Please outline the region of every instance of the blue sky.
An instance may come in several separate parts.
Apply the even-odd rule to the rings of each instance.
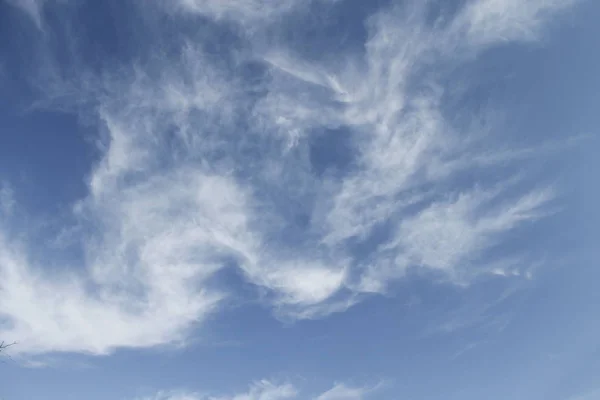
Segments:
[[[229,0],[0,0],[0,340],[17,341],[0,367],[2,399],[219,400],[340,400],[457,399],[600,400],[600,309],[598,236],[600,191],[597,182],[599,140],[600,58],[597,53],[599,3],[587,0]]]

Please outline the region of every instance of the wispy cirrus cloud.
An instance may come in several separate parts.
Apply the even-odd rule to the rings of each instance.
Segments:
[[[508,184],[512,177],[496,160],[507,160],[472,144],[486,138],[470,126],[458,125],[444,113],[448,81],[439,78],[448,66],[462,63],[460,52],[453,56],[447,48],[467,48],[473,53],[495,44],[532,39],[548,16],[564,8],[568,2],[540,1],[519,8],[514,1],[470,1],[443,27],[427,24],[420,4],[382,9],[367,20],[368,36],[362,53],[340,55],[339,60],[306,60],[284,45],[264,51],[251,48],[228,66],[190,39],[175,52],[97,75],[85,69],[68,80],[48,85],[49,99],[64,101],[75,111],[91,115],[100,133],[102,155],[89,176],[87,196],[75,202],[72,212],[81,235],[78,243],[84,255],[81,265],[65,266],[58,275],[48,275],[42,262],[27,257],[29,245],[0,232],[0,313],[5,321],[0,330],[6,340],[19,339],[22,353],[66,351],[106,354],[120,347],[151,347],[185,340],[190,331],[221,306],[223,300],[237,288],[213,280],[224,268],[233,268],[262,294],[265,304],[282,317],[297,319],[319,317],[346,309],[357,302],[361,293],[382,292],[410,268],[438,272],[451,281],[467,284],[472,277],[488,273],[486,252],[513,230],[542,216],[553,192],[542,185],[519,190]],[[261,18],[293,12],[292,3],[255,2],[179,1],[181,8],[219,21],[232,18],[252,27],[263,23]],[[345,141],[348,163],[319,175],[311,158],[317,135],[333,140],[333,148],[343,148],[332,133],[335,129]],[[350,388],[338,386],[326,398],[355,393]],[[260,71],[249,80],[243,67],[258,63]],[[466,184],[459,179],[467,169],[477,182]]]
[[[38,28],[41,28],[42,24],[42,14],[44,5],[47,0],[8,0],[9,4],[11,4],[19,8],[24,12],[31,18]]]
[[[5,0],[10,4],[18,8],[24,12],[32,21],[39,30],[44,31],[44,8],[48,6],[54,6],[57,4],[62,4],[67,2],[69,0]]]
[[[471,192],[459,194],[456,198],[431,204],[416,214],[401,222],[393,233],[393,239],[381,247],[376,263],[370,265],[369,272],[365,275],[363,283],[366,290],[376,290],[378,283],[385,282],[396,274],[400,276],[411,266],[419,266],[449,274],[458,282],[469,282],[473,274],[487,272],[486,263],[478,259],[488,247],[498,242],[497,235],[505,234],[526,221],[534,221],[543,216],[540,210],[553,196],[551,191],[535,190],[520,198],[507,201],[499,206],[490,206],[486,203],[496,198],[492,194],[475,190]],[[492,269],[495,274],[504,274],[503,269],[496,263],[487,263],[498,268]],[[475,270],[470,270],[473,265]]]
[[[217,20],[224,19],[230,19],[238,21],[245,24],[255,23],[261,21],[269,20],[291,10],[295,5],[295,1],[291,0],[283,1],[270,1],[262,2],[254,0],[237,0],[229,2],[225,2],[217,0],[202,1],[194,0],[179,0],[176,2],[183,11],[200,14]]]
[[[37,353],[65,351],[105,354],[119,347],[145,347],[181,341],[189,330],[215,309],[226,293],[211,287],[209,280],[233,258],[247,280],[272,292],[271,300],[278,308],[314,306],[324,301],[344,284],[344,264],[333,267],[303,253],[293,256],[278,254],[262,235],[266,227],[256,210],[267,206],[252,196],[255,189],[236,178],[236,160],[234,113],[244,102],[233,100],[235,95],[245,95],[227,81],[196,49],[186,46],[178,63],[165,64],[157,78],[135,69],[120,75],[83,83],[79,103],[100,101],[93,111],[104,133],[105,153],[89,178],[89,196],[74,205],[75,216],[92,232],[81,241],[86,264],[82,274],[65,273],[63,277],[52,279],[40,272],[45,268],[26,259],[27,249],[3,240],[3,312],[13,322],[3,331],[4,337],[19,338],[22,352]],[[219,150],[231,154],[221,163],[208,161]]]
[[[481,0],[470,2],[456,19],[453,27],[456,31],[464,33],[469,44],[476,46],[487,46],[500,41],[530,41],[538,39],[545,22],[558,12],[574,5],[579,0],[536,0],[525,2],[514,0]]]
[[[445,42],[449,36],[459,45],[476,52],[484,46],[454,35],[458,25],[468,23],[478,27],[480,16],[508,13],[529,29],[538,29],[539,13],[523,9],[521,14],[508,3],[497,2],[493,8],[473,1],[446,28],[428,27],[424,17],[424,5],[411,5],[376,14],[369,19],[370,36],[367,42],[364,60],[340,66],[332,63],[309,64],[284,53],[269,54],[264,58],[279,73],[287,75],[295,80],[295,85],[284,83],[274,91],[278,96],[269,108],[274,124],[293,135],[290,140],[297,141],[298,133],[321,127],[349,127],[356,144],[354,171],[337,182],[322,215],[324,221],[322,243],[332,247],[342,246],[351,239],[367,239],[376,228],[385,226],[390,236],[361,268],[365,271],[358,290],[381,291],[389,280],[402,275],[406,269],[416,265],[435,270],[441,269],[453,276],[468,272],[473,260],[506,233],[523,222],[536,220],[539,208],[552,198],[552,190],[544,187],[514,196],[501,207],[483,206],[504,197],[507,192],[452,185],[463,171],[479,169],[484,173],[505,159],[488,152],[483,160],[474,143],[485,139],[485,133],[458,127],[444,114],[443,94],[447,88],[440,84],[436,67],[431,74],[423,73],[437,63],[443,65],[449,60]],[[308,88],[326,88],[329,97],[303,96],[301,110],[308,109],[314,114],[281,105],[294,104],[279,93],[295,89],[299,81]],[[509,38],[501,34],[491,35],[485,45],[511,40],[528,40],[527,36],[517,34],[510,26],[514,18],[508,18],[502,26],[515,34]],[[548,12],[560,9],[564,3],[540,3],[539,8]],[[488,184],[503,184],[503,179]],[[310,107],[316,102],[322,107]],[[506,184],[512,178],[506,175]]]
[[[282,19],[294,12],[299,12],[304,10],[314,2],[321,2],[333,4],[342,0],[312,0],[308,1],[288,0],[277,1],[273,0],[260,1],[258,0],[235,0],[231,1],[211,0],[182,0],[170,1],[158,0],[158,3],[170,12],[198,15],[220,22],[234,22],[246,29],[246,33],[253,33],[261,31],[271,24],[278,23]]]

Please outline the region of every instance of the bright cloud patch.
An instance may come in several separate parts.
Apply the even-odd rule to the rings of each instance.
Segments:
[[[383,292],[409,269],[439,272],[449,281],[467,284],[477,275],[502,273],[499,259],[488,260],[487,252],[513,230],[544,215],[553,191],[545,186],[515,189],[504,157],[480,149],[487,137],[469,124],[458,124],[446,114],[445,93],[454,89],[443,77],[449,66],[468,61],[463,57],[495,44],[533,39],[546,19],[571,1],[469,1],[445,24],[427,23],[426,6],[418,2],[379,10],[365,20],[367,35],[363,50],[335,57],[309,58],[283,44],[270,47],[252,40],[298,7],[298,2],[216,1],[181,0],[173,3],[189,18],[201,17],[240,24],[242,46],[221,59],[197,38],[190,38],[156,57],[99,73],[78,63],[76,73],[48,83],[46,103],[76,112],[94,121],[102,154],[87,181],[88,194],[71,205],[75,226],[64,226],[79,232],[78,245],[84,255],[82,265],[64,265],[58,274],[46,274],[45,265],[26,256],[34,244],[12,236],[0,219],[0,337],[23,343],[15,351],[35,354],[64,351],[106,354],[120,347],[148,347],[182,341],[237,288],[214,278],[225,269],[233,269],[262,294],[261,299],[281,317],[296,319],[320,317],[349,308],[362,293]],[[315,136],[333,132],[344,137],[344,162],[331,168],[315,165],[328,157],[313,157]],[[245,393],[227,399],[297,399],[295,388],[261,382]],[[339,384],[316,399],[360,399],[364,392]],[[4,213],[14,207],[12,191],[2,186],[0,205]],[[212,398],[185,394],[159,394],[157,400]],[[42,2],[17,3],[38,19]],[[466,171],[476,182],[464,183]],[[341,150],[338,138],[328,145]],[[331,7],[345,7],[344,2],[331,2]]]

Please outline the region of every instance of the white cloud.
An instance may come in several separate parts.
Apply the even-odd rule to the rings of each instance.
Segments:
[[[251,384],[248,392],[225,396],[214,396],[205,394],[184,392],[180,391],[160,392],[153,396],[144,398],[143,400],[274,400],[297,399],[298,390],[291,384],[284,384],[278,385],[266,380],[262,380]]]
[[[305,1],[297,0],[230,0],[226,1],[220,0],[180,0],[170,1],[158,0],[170,11],[180,11],[204,16],[219,21],[233,21],[240,24],[249,31],[256,31],[264,29],[266,24],[270,24],[278,21],[282,17],[289,14],[294,11],[299,11],[303,7],[309,6],[312,0]],[[325,2],[334,3],[341,0],[318,0]]]
[[[231,1],[211,0],[178,0],[178,3],[185,11],[202,14],[218,20],[225,18],[230,19],[237,20],[244,23],[254,23],[269,19],[288,11],[294,6],[295,1],[291,0],[276,1],[270,0],[266,1],[250,0],[235,0]]]
[[[248,393],[237,394],[232,397],[216,398],[213,400],[278,400],[291,399],[296,397],[298,392],[295,387],[290,384],[277,385],[265,380],[263,380],[252,385]]]
[[[356,149],[358,171],[325,189],[331,196],[322,212],[324,234],[321,242],[335,249],[351,238],[366,238],[378,225],[391,224],[391,239],[380,247],[365,266],[365,271],[357,290],[381,291],[388,280],[401,276],[407,268],[416,266],[443,271],[456,280],[478,272],[469,269],[486,249],[501,240],[502,236],[522,223],[536,219],[538,210],[551,198],[551,191],[533,189],[493,207],[487,203],[505,197],[505,191],[496,192],[470,187],[453,187],[452,182],[465,169],[491,168],[506,158],[500,154],[481,154],[469,145],[475,139],[484,139],[481,133],[462,130],[451,123],[442,112],[444,87],[439,85],[436,74],[422,73],[423,67],[439,62],[443,64],[448,58],[447,48],[459,45],[477,52],[484,44],[456,35],[457,27],[465,25],[478,29],[489,26],[479,20],[489,18],[496,23],[495,34],[489,33],[485,45],[506,40],[528,40],[526,33],[538,29],[543,16],[564,6],[563,2],[539,2],[520,11],[506,2],[470,2],[452,23],[442,30],[427,27],[423,17],[423,8],[418,5],[397,8],[374,15],[369,22],[370,33],[364,61],[345,64],[310,65],[282,52],[268,54],[265,59],[276,72],[294,78],[293,84],[278,78],[273,85],[270,103],[264,103],[263,115],[270,115],[274,125],[289,131],[294,126],[294,135],[324,126],[329,127],[344,126],[353,128],[360,137]],[[297,93],[300,82],[307,88],[325,88],[330,95],[300,96],[300,111],[292,106],[292,94],[282,96],[287,90]],[[503,186],[503,179],[486,183]],[[528,31],[523,33],[515,25],[515,21]],[[499,13],[506,18],[495,21],[494,16]],[[509,37],[500,33],[502,29],[512,33]],[[432,203],[424,209],[419,203]],[[450,39],[457,41],[448,47]]]
[[[199,398],[196,394],[182,393],[175,393],[177,392],[170,393],[162,392],[160,393],[159,393],[155,396],[150,398],[146,398],[143,400],[196,400]]]
[[[98,115],[110,139],[104,156],[90,178],[90,195],[76,206],[77,217],[94,232],[82,238],[81,243],[86,255],[84,266],[74,265],[61,275],[49,276],[42,271],[49,266],[29,262],[26,249],[3,238],[0,242],[1,303],[0,312],[9,322],[2,326],[2,336],[20,341],[18,352],[29,353],[68,351],[105,354],[118,347],[148,347],[184,340],[187,332],[217,306],[224,294],[207,286],[207,280],[224,265],[224,256],[248,258],[248,248],[254,241],[248,227],[248,212],[244,192],[231,177],[220,175],[191,161],[167,160],[172,166],[162,167],[159,160],[169,124],[180,124],[183,128],[176,130],[185,145],[196,146],[188,131],[188,112],[211,112],[214,107],[221,106],[220,115],[226,115],[228,106],[222,104],[227,89],[202,66],[196,64],[198,54],[186,48],[179,65],[186,77],[164,67],[158,85],[149,83],[151,78],[141,72],[112,77],[96,85],[110,94],[101,101]],[[209,129],[215,123],[207,118],[202,128]],[[182,84],[184,78],[193,81],[192,87]],[[132,80],[121,86],[120,78]]]
[[[479,191],[475,190],[446,201],[436,202],[401,222],[394,233],[394,239],[382,246],[378,262],[371,265],[363,283],[367,291],[372,291],[394,276],[401,276],[409,266],[418,266],[444,272],[460,283],[469,282],[471,273],[478,273],[468,270],[468,266],[486,264],[477,258],[491,245],[498,242],[496,235],[505,234],[523,222],[541,218],[540,209],[552,196],[551,192],[546,190],[533,191],[515,200],[506,201],[498,206],[490,206],[488,203],[494,200],[497,194],[489,191]],[[505,275],[509,273],[499,265],[491,263],[497,267],[491,271],[497,275]],[[478,266],[479,272],[489,270]]]
[[[539,38],[540,32],[546,20],[558,12],[575,4],[578,0],[532,0],[524,2],[517,0],[477,0],[469,3],[457,19],[454,28],[465,33],[467,42],[476,46],[485,46],[500,41],[531,41]]]
[[[134,271],[127,275],[124,287],[119,287],[118,283],[108,286],[101,286],[95,294],[91,294],[88,288],[91,283],[74,273],[64,276],[50,275],[30,266],[22,254],[15,250],[18,244],[1,239],[0,243],[1,287],[2,316],[10,321],[3,326],[2,336],[21,342],[20,348],[15,348],[15,352],[40,353],[56,351],[67,351],[104,354],[117,347],[148,347],[184,339],[183,334],[189,326],[211,311],[219,299],[219,294],[196,290],[185,282],[185,274],[172,268],[169,272],[175,272],[168,278],[139,276]],[[130,291],[136,278],[140,280],[139,284],[145,292],[146,298],[140,299]]]
[[[8,0],[9,4],[11,4],[23,10],[31,18],[38,28],[41,28],[42,24],[42,13],[44,5],[47,0]]]
[[[288,383],[279,385],[273,383],[267,380],[262,380],[252,384],[247,392],[226,396],[212,396],[207,394],[183,392],[182,391],[160,392],[153,396],[144,398],[143,400],[274,400],[297,399],[332,400],[360,400],[366,398],[366,395],[373,389],[358,387],[351,387],[341,383],[335,384],[332,388],[325,392],[315,396],[309,396],[301,395],[300,391],[294,386]]]
[[[368,393],[372,390],[367,388],[361,387],[349,387],[342,383],[339,383],[329,390],[316,397],[316,400],[360,400],[365,398]]]
[[[80,240],[86,255],[84,266],[71,266],[70,271],[51,278],[41,272],[45,267],[27,260],[25,246],[19,248],[5,238],[0,249],[2,280],[0,313],[11,322],[2,328],[2,337],[19,339],[19,351],[25,353],[68,351],[105,354],[119,347],[147,347],[184,340],[187,332],[214,310],[225,293],[210,286],[209,279],[232,259],[236,260],[247,279],[273,293],[279,308],[313,306],[325,301],[344,285],[344,265],[331,266],[301,255],[281,258],[274,247],[263,240],[260,219],[255,215],[252,188],[236,180],[229,161],[236,161],[234,154],[223,166],[209,165],[204,157],[214,150],[231,150],[232,139],[218,135],[225,128],[232,128],[231,111],[239,104],[232,98],[236,90],[193,48],[185,47],[180,62],[165,64],[157,80],[138,70],[107,78],[99,83],[85,82],[85,94],[107,92],[98,108],[98,117],[107,132],[106,152],[89,179],[90,195],[75,206],[76,215],[92,232]],[[165,145],[175,151],[164,153]]]
[[[288,262],[278,262],[274,260],[271,262],[277,266],[272,269],[267,269],[263,268],[253,271],[249,275],[254,282],[276,290],[280,292],[282,296],[280,300],[283,304],[288,304],[306,306],[318,304],[326,300],[343,286],[345,278],[345,273],[344,269],[335,269],[322,264],[316,264],[313,262],[300,260],[292,263]]]
[[[552,192],[532,188],[519,191],[507,184],[511,176],[484,173],[507,157],[481,153],[471,145],[479,133],[450,122],[443,112],[445,88],[435,66],[447,62],[450,49],[462,46],[475,51],[506,40],[529,40],[540,28],[542,19],[568,3],[535,1],[519,9],[514,1],[469,1],[453,23],[442,29],[424,24],[420,6],[386,9],[368,19],[369,36],[364,53],[322,63],[303,60],[290,50],[278,49],[250,56],[250,61],[262,60],[270,75],[259,86],[268,93],[258,96],[239,75],[235,66],[218,65],[192,42],[184,45],[179,56],[171,59],[158,55],[151,66],[140,64],[94,77],[85,71],[64,84],[71,88],[53,99],[72,95],[82,109],[94,104],[93,113],[104,136],[104,152],[88,180],[89,194],[74,207],[81,233],[80,244],[85,256],[80,265],[63,266],[60,274],[45,274],[46,265],[25,255],[32,243],[21,243],[0,231],[0,314],[7,323],[0,326],[0,337],[21,342],[18,351],[26,353],[69,351],[105,354],[119,347],[148,347],[185,340],[190,329],[219,307],[219,301],[235,288],[214,285],[212,278],[227,265],[235,265],[249,281],[266,293],[265,300],[281,317],[313,318],[344,310],[357,302],[359,292],[379,292],[410,267],[433,270],[462,283],[487,270],[478,261],[511,230],[540,216]],[[309,140],[315,132],[340,127],[351,136],[353,167],[341,177],[318,177],[311,173]],[[180,6],[216,19],[231,18],[252,25],[291,10],[293,2],[219,1],[181,1]],[[386,233],[364,253],[356,257],[352,242],[368,239],[379,227]],[[477,185],[458,185],[454,179],[467,169],[481,174]],[[357,399],[360,392],[342,385],[334,387],[325,398],[343,394]],[[253,389],[258,399],[267,389],[259,385]],[[495,268],[496,276],[508,272]]]
[[[44,9],[50,2],[50,5],[65,3],[69,0],[7,0],[8,3],[20,9],[28,15],[34,23],[38,29],[43,30],[43,21]]]

